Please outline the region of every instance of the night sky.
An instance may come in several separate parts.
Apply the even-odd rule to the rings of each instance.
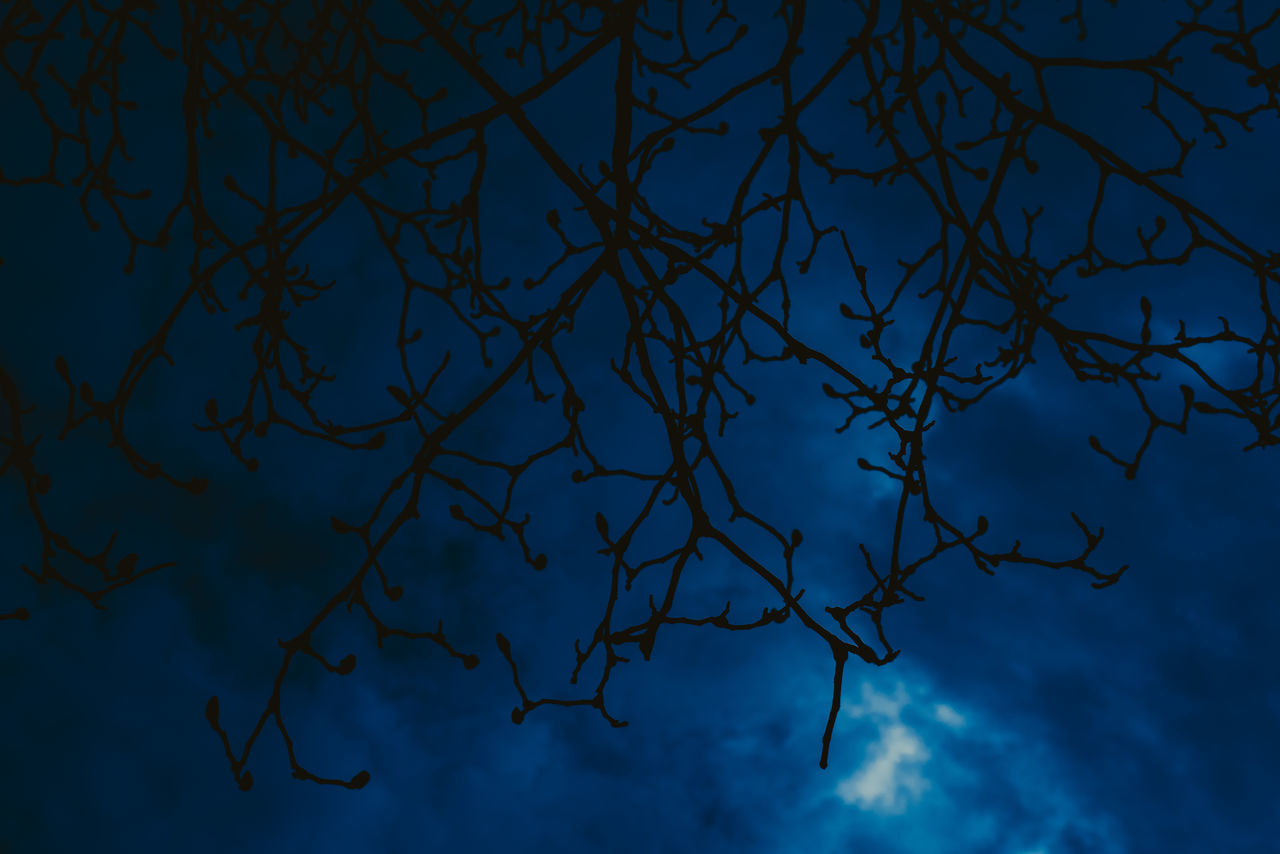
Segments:
[[[511,501],[546,569],[533,570],[512,535],[499,542],[450,515],[455,502],[480,519],[479,504],[435,480],[378,561],[404,597],[390,603],[371,576],[364,588],[387,624],[444,634],[474,669],[429,640],[387,639],[379,649],[369,620],[338,607],[313,638],[331,663],[354,653],[357,667],[344,677],[300,656],[283,686],[283,712],[301,764],[322,778],[372,777],[357,791],[292,779],[283,740],[271,722],[251,750],[252,789],[241,792],[204,710],[211,695],[237,754],[269,699],[282,648],[360,567],[365,549],[329,521],[364,519],[422,440],[410,421],[392,422],[380,450],[347,450],[273,426],[242,444],[252,472],[208,426],[206,399],[217,399],[225,417],[243,405],[254,363],[243,272],[232,262],[214,280],[227,311],[205,312],[194,298],[172,327],[167,352],[137,383],[124,421],[132,444],[179,479],[208,478],[201,495],[138,474],[92,420],[59,439],[69,397],[54,360],[105,398],[190,282],[191,215],[179,214],[166,249],[143,247],[126,275],[129,241],[99,195],[87,202],[100,230],[87,229],[76,186],[0,186],[0,365],[19,390],[38,469],[51,477],[40,507],[53,525],[92,553],[120,532],[110,560],[136,552],[140,566],[175,563],[91,603],[55,583],[38,584],[19,567],[39,565],[41,540],[16,466],[0,473],[0,613],[26,607],[30,619],[0,621],[0,852],[444,851],[972,852],[1039,854],[1280,851],[1280,622],[1276,618],[1280,459],[1243,420],[1192,411],[1185,432],[1157,429],[1134,479],[1088,442],[1131,460],[1148,423],[1130,389],[1075,377],[1045,333],[1022,372],[961,413],[935,405],[925,445],[932,502],[969,533],[982,514],[988,546],[1066,559],[1082,548],[1072,512],[1102,537],[1091,562],[1121,580],[1097,590],[1083,572],[1005,563],[988,576],[957,550],[923,567],[883,623],[897,658],[881,667],[849,659],[827,769],[818,763],[832,692],[832,650],[796,619],[747,631],[664,625],[647,662],[633,645],[608,680],[607,711],[629,725],[615,729],[594,708],[541,706],[513,725],[520,697],[494,637],[505,635],[530,697],[589,697],[601,671],[599,652],[571,686],[575,639],[588,642],[609,596],[609,567],[593,517],[623,529],[648,489],[611,478],[573,482],[585,459],[560,451],[522,475]],[[809,612],[837,629],[821,606],[855,601],[869,586],[859,543],[886,562],[900,489],[856,461],[886,465],[897,438],[867,415],[840,432],[850,408],[821,387],[848,388],[816,362],[742,362],[740,344],[725,361],[754,403],[719,382],[733,418],[715,445],[744,505],[782,531],[803,530],[794,569]],[[396,340],[404,287],[364,208],[349,200],[299,243],[292,259],[334,290],[294,308],[288,322],[335,378],[314,394],[317,409],[344,424],[394,418],[404,410],[385,389],[404,380]],[[1168,109],[1193,147],[1182,175],[1158,179],[1263,254],[1280,247],[1280,111],[1270,93],[1201,32],[1178,43],[1176,81],[1198,97],[1239,111],[1272,98],[1244,130],[1224,118],[1225,148],[1191,110]],[[563,249],[547,213],[574,239],[591,239],[591,220],[507,118],[487,127],[484,182],[478,192],[485,280],[513,279],[504,301],[514,315],[545,310],[591,261],[591,250],[527,290]],[[1147,297],[1154,341],[1231,327],[1256,339],[1265,327],[1256,276],[1204,248],[1185,263],[1054,279],[1060,322],[1137,341]],[[671,459],[661,420],[617,379],[628,321],[615,285],[601,278],[556,349],[573,379],[593,453],[616,468],[663,471]],[[780,120],[779,87],[764,84],[700,120],[723,133],[680,134],[644,180],[649,205],[690,230],[725,216],[768,128]],[[814,220],[841,228],[874,293],[887,295],[938,230],[937,213],[912,181],[830,180],[811,163],[803,177]],[[151,187],[152,199],[122,202],[142,232],[154,233],[183,188],[185,60],[165,60],[134,27],[120,84],[140,105],[123,115],[133,161],[114,167],[120,184]],[[1098,168],[1060,135],[1037,128],[1003,189],[996,211],[1020,243],[1023,210],[1042,206],[1032,247],[1045,264],[1080,249]],[[1143,165],[1176,160],[1179,148],[1146,104],[1152,85],[1132,72],[1090,68],[1047,73],[1055,115]],[[1078,42],[1072,2],[1043,0],[1018,13],[1021,43],[1042,56],[1144,57],[1167,41],[1191,12],[1176,2],[1083,2],[1089,39]],[[571,165],[596,181],[610,156],[617,49],[611,44],[526,108],[528,117]],[[803,275],[789,272],[791,333],[874,383],[884,380],[839,304],[860,308],[858,286],[838,234],[831,234]],[[228,173],[249,193],[266,193],[266,137],[254,112],[226,92],[200,145],[207,210],[227,233],[247,240],[261,215],[222,183]],[[490,369],[460,318],[419,294],[411,316],[424,335],[410,350],[420,384],[452,352],[428,401],[447,414],[480,392],[521,346],[510,328],[487,341]],[[560,387],[545,360],[537,380],[556,397],[537,405],[520,375],[448,440],[455,449],[518,461],[564,433]],[[642,76],[669,112],[688,112],[774,60],[784,41],[772,4],[732,9],[749,31],[731,52],[680,83]],[[685,571],[673,613],[750,621],[782,601],[714,542]],[[0,164],[9,180],[45,170],[49,133],[12,73],[30,54],[7,18],[0,35]],[[849,102],[867,88],[857,59],[804,114],[811,146],[868,169],[893,160]],[[1154,251],[1175,256],[1191,233],[1167,205],[1118,180],[1098,218],[1100,251],[1137,260],[1157,214],[1169,222]],[[446,89],[429,122],[442,125],[493,103],[434,41],[418,52],[387,48],[421,95]],[[863,25],[859,4],[827,1],[809,8],[792,77],[805,92]],[[938,302],[909,283],[882,338],[887,352],[917,351]],[[1200,401],[1222,402],[1190,369],[1152,359],[1149,405],[1176,422],[1186,382]],[[1259,363],[1243,346],[1212,342],[1186,352],[1227,387],[1250,383]],[[365,182],[388,205],[421,202],[423,171],[403,163]],[[280,205],[314,197],[323,176],[305,157],[280,160]],[[619,627],[644,620],[667,585],[660,566],[619,600]],[[655,510],[636,553],[678,546],[689,523],[677,506]],[[768,266],[780,220],[770,213],[744,226],[744,264]],[[702,280],[672,290],[703,331],[717,328],[716,292]],[[1033,80],[990,43],[969,35],[976,55],[1038,103]],[[390,95],[376,104],[396,145],[421,133],[416,113]],[[512,92],[539,73],[486,47],[483,65]],[[435,203],[467,193],[466,152],[438,168]],[[501,501],[506,479],[452,459],[439,467]],[[955,343],[961,371],[995,354],[1000,335],[975,333]],[[398,3],[375,3],[379,25],[407,40],[423,29]],[[728,41],[730,21],[704,33],[713,3],[686,3],[700,46]],[[751,198],[787,186],[783,147],[759,171]],[[351,115],[347,109],[294,128],[321,148]],[[158,41],[179,47],[178,3],[150,14]],[[86,49],[74,25],[48,59],[71,71]],[[933,545],[915,502],[902,549],[913,557]],[[1256,38],[1260,66],[1280,64],[1280,22]],[[990,97],[978,90],[957,134],[990,123]],[[53,77],[35,74],[62,122],[72,115]],[[778,545],[755,531],[741,541],[781,567]],[[1220,1],[1202,17],[1206,27],[1235,28],[1236,16]],[[974,212],[986,184],[966,177],[957,187]],[[58,174],[73,177],[83,155],[65,142]],[[301,28],[311,4],[288,2],[281,21]],[[808,250],[802,226],[783,261],[790,271]],[[411,276],[439,275],[406,241]],[[1249,28],[1266,23],[1266,4],[1241,2]],[[779,348],[759,323],[750,339],[769,353]],[[652,21],[674,21],[671,3],[653,1]],[[900,4],[882,4],[880,31],[892,28]],[[8,454],[12,407],[0,403]],[[633,139],[659,125],[639,116]],[[466,133],[433,153],[465,148]],[[49,18],[62,4],[32,3]],[[904,117],[904,142],[921,139]]]

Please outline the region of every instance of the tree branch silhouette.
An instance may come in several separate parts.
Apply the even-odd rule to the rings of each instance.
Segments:
[[[939,412],[963,413],[1031,366],[1038,337],[1080,381],[1126,387],[1141,414],[1140,440],[1126,452],[1089,435],[1090,446],[1133,479],[1161,427],[1185,433],[1192,413],[1236,417],[1257,433],[1246,449],[1273,446],[1280,421],[1280,324],[1270,304],[1280,253],[1254,246],[1177,186],[1203,138],[1219,147],[1280,107],[1280,66],[1262,58],[1278,17],[1250,18],[1245,2],[1189,4],[1182,20],[1163,12],[1146,20],[1173,33],[1150,54],[1118,58],[1042,54],[1027,46],[1017,4],[982,0],[860,0],[838,5],[844,45],[828,54],[806,49],[828,4],[784,0],[766,16],[716,0],[707,11],[683,0],[467,3],[358,0],[180,2],[171,16],[144,0],[67,3],[10,2],[0,27],[0,66],[49,140],[44,170],[22,175],[1,163],[0,185],[71,185],[91,231],[104,209],[126,243],[124,271],[189,227],[189,278],[108,393],[92,388],[61,356],[53,369],[68,391],[61,438],[95,423],[137,474],[198,494],[207,476],[177,470],[134,445],[124,420],[140,382],[170,356],[178,321],[203,309],[232,351],[247,338],[252,364],[234,401],[211,397],[193,424],[254,472],[254,446],[274,430],[362,454],[395,455],[405,435],[414,446],[361,518],[328,520],[334,533],[358,539],[364,557],[283,649],[267,702],[246,737],[223,725],[216,696],[205,710],[241,789],[251,788],[250,755],[269,723],[280,733],[295,778],[359,789],[371,776],[322,777],[303,766],[285,722],[285,684],[300,655],[346,676],[356,657],[333,659],[315,645],[320,626],[358,611],[377,638],[428,639],[470,670],[479,658],[452,646],[440,615],[433,630],[392,625],[384,604],[400,600],[413,572],[387,563],[384,550],[442,489],[455,523],[513,545],[531,569],[555,571],[537,544],[537,513],[517,507],[516,489],[530,474],[572,464],[571,483],[605,482],[634,499],[627,514],[593,518],[610,589],[585,643],[574,644],[573,685],[590,662],[601,674],[584,695],[533,697],[520,678],[519,653],[503,633],[495,638],[518,695],[515,724],[543,705],[591,707],[613,726],[626,725],[606,705],[608,680],[633,647],[648,660],[665,625],[752,632],[795,619],[833,656],[832,695],[818,762],[826,768],[848,658],[883,666],[899,654],[886,635],[884,611],[919,595],[908,586],[917,571],[953,552],[991,575],[1002,563],[1075,570],[1105,588],[1124,573],[1094,562],[1104,530],[1071,513],[1082,545],[1063,557],[996,545],[987,518],[962,519],[929,489],[925,439]],[[846,411],[837,433],[859,424],[896,436],[896,449],[857,467],[894,486],[894,522],[883,543],[859,546],[867,592],[849,602],[807,602],[795,579],[803,532],[755,513],[734,482],[741,476],[723,450],[729,423],[754,402],[752,370],[780,361],[803,366],[822,395]],[[360,217],[398,278],[400,306],[393,347],[400,374],[378,410],[339,420],[321,392],[336,377],[295,315],[363,283],[314,280],[306,244],[342,210]],[[1257,330],[1176,319],[1156,311],[1160,295],[1140,297],[1132,335],[1078,325],[1055,313],[1079,280],[1182,265],[1204,255],[1257,281]],[[37,582],[55,581],[98,607],[104,595],[172,564],[136,569],[138,556],[85,551],[52,527],[39,503],[52,484],[38,469],[17,380],[0,366],[5,473],[19,479],[42,543]],[[609,355],[615,393],[633,395],[654,417],[669,457],[656,467],[634,468],[607,458],[581,414],[607,402],[585,390],[582,358],[562,346],[591,294],[609,293],[625,331]],[[494,275],[510,238],[486,204],[492,140],[512,130],[531,154],[522,171],[543,176],[574,201],[572,209],[546,208],[547,238],[558,254],[517,286]],[[139,109],[124,87],[125,46],[183,79],[174,114],[183,142],[181,180],[155,187],[134,186],[126,115]],[[900,185],[932,209],[915,255],[899,259],[900,276],[857,260],[877,251],[851,231],[864,209],[828,222],[814,186]],[[1139,161],[1070,117],[1062,77],[1085,72],[1143,81],[1172,158],[1144,143]],[[1037,225],[1045,206],[1016,213],[1025,184],[1066,152],[1086,159],[1097,175],[1077,246],[1052,258]],[[758,617],[679,611],[680,581],[710,543],[776,598]],[[792,318],[792,297],[832,252],[847,264],[839,313],[863,355],[844,358],[809,341]],[[682,180],[681,147],[741,144],[729,126],[757,120],[748,165],[691,219],[669,193]],[[512,419],[554,423],[559,434],[520,457],[476,452],[461,440],[479,413],[523,387],[527,403]],[[608,125],[607,143],[595,151],[592,134],[548,133],[543,116],[583,75],[609,69],[608,97],[578,106],[583,120]],[[1137,224],[1127,256],[1105,245],[1102,209],[1113,192],[1135,192],[1164,213]],[[228,117],[253,123],[265,142],[254,174],[223,173],[217,140]],[[1212,101],[1177,75],[1186,55],[1217,60],[1243,80],[1231,105]],[[856,118],[871,149],[822,150],[818,131],[832,101]],[[1150,398],[1162,363],[1189,373],[1179,412],[1163,416]],[[1238,386],[1203,355],[1225,343],[1254,356],[1255,376]],[[887,333],[912,292],[927,320],[919,339],[902,348]],[[630,623],[620,608],[642,574],[666,590]],[[1079,0],[1061,21],[1086,47],[1098,4]],[[468,354],[423,327],[448,321],[475,341]],[[468,369],[483,380],[461,403],[445,386]],[[64,575],[64,557],[101,573],[97,587]],[[683,514],[674,535],[653,520],[660,505]],[[922,520],[933,541],[916,550],[907,532]],[[752,112],[750,99],[768,99],[776,113]],[[874,638],[854,628],[858,615],[869,619]]]

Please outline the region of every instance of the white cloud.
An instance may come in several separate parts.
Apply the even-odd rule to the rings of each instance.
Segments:
[[[966,721],[964,716],[949,705],[943,703],[939,703],[934,705],[934,716],[936,720],[945,725],[954,729],[958,729],[964,726]]]
[[[849,708],[847,713],[854,718],[870,717],[888,721],[899,721],[902,709],[910,702],[903,683],[897,684],[892,695],[879,693],[869,682],[864,682],[861,687],[862,703]]]
[[[882,813],[900,814],[930,786],[922,774],[921,769],[931,754],[917,732],[901,721],[901,711],[909,702],[904,686],[899,682],[892,695],[879,693],[867,682],[861,686],[863,703],[849,709],[848,714],[858,718],[867,717],[874,720],[879,730],[879,738],[869,746],[866,760],[856,772],[839,783],[836,792],[845,803]]]
[[[862,682],[859,702],[844,706],[844,715],[856,719],[866,741],[861,763],[824,793],[858,809],[844,811],[845,833],[856,838],[882,835],[894,841],[894,850],[996,850],[1017,854],[1052,854],[1072,847],[1070,840],[1089,839],[1090,850],[1102,854],[1123,854],[1127,849],[1123,832],[1114,819],[1069,784],[1064,759],[1049,745],[1022,732],[1005,719],[996,719],[972,701],[952,705],[936,694],[930,680],[912,673],[906,683]]]
[[[869,758],[858,771],[838,784],[837,793],[845,802],[878,812],[896,814],[902,812],[930,786],[919,769],[930,756],[923,742],[913,730],[901,724],[894,724],[882,729],[880,739],[871,747]]]

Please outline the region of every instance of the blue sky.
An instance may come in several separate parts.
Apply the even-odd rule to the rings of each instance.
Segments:
[[[1131,393],[1075,379],[1042,335],[1025,372],[964,413],[938,412],[926,443],[932,499],[959,524],[989,518],[992,547],[1019,539],[1030,552],[1069,556],[1081,541],[1069,513],[1107,531],[1095,557],[1103,570],[1131,566],[1118,584],[1096,591],[1083,574],[1006,563],[989,577],[958,557],[932,562],[909,585],[925,599],[888,610],[885,629],[900,657],[882,668],[850,661],[827,770],[817,764],[831,693],[831,650],[794,620],[743,633],[665,625],[649,662],[636,655],[609,678],[608,710],[630,725],[614,729],[592,709],[539,708],[513,726],[517,694],[494,634],[507,635],[531,696],[583,696],[566,678],[607,597],[609,576],[592,520],[598,510],[620,527],[643,493],[611,481],[574,485],[569,474],[584,463],[562,453],[521,479],[513,500],[548,568],[532,571],[515,543],[480,536],[448,514],[449,490],[427,489],[419,522],[402,530],[380,559],[404,598],[378,606],[388,622],[430,631],[442,619],[452,646],[481,660],[472,671],[428,641],[375,643],[369,622],[337,612],[315,639],[331,661],[353,652],[355,673],[337,677],[304,659],[289,672],[283,710],[302,764],[320,776],[372,775],[358,792],[295,781],[273,727],[253,747],[253,790],[239,792],[203,712],[211,694],[237,750],[262,710],[281,659],[277,639],[293,636],[360,564],[361,550],[328,520],[361,518],[416,449],[415,432],[398,425],[381,451],[350,453],[273,429],[245,445],[261,465],[249,473],[213,433],[195,431],[210,396],[233,406],[252,367],[235,274],[216,280],[232,311],[212,317],[192,306],[169,339],[174,365],[151,369],[128,410],[132,441],[181,477],[207,476],[210,489],[197,497],[135,474],[94,424],[57,439],[67,397],[53,364],[63,354],[75,377],[108,389],[187,283],[191,229],[182,221],[169,250],[142,250],[132,275],[120,273],[128,247],[115,227],[88,232],[72,188],[4,186],[7,227],[0,239],[0,363],[32,405],[23,430],[43,435],[36,460],[54,484],[43,505],[66,533],[96,549],[118,528],[123,551],[178,564],[107,597],[105,611],[18,571],[39,560],[39,539],[18,477],[0,475],[0,527],[9,564],[0,578],[0,612],[27,606],[31,620],[0,622],[1,851],[72,851],[497,851],[972,852],[1048,854],[1275,850],[1280,683],[1276,681],[1276,452],[1240,450],[1256,436],[1231,419],[1193,415],[1185,435],[1158,430],[1134,480],[1089,448],[1089,435],[1128,456],[1145,426]],[[749,365],[736,375],[755,395],[717,445],[745,505],[783,530],[803,529],[795,570],[812,613],[866,591],[859,542],[884,561],[899,493],[855,460],[884,461],[892,437],[862,426],[837,434],[848,408],[820,391],[827,374],[793,362]],[[343,205],[296,254],[336,290],[290,319],[339,378],[316,396],[323,410],[354,421],[397,414],[384,386],[398,380],[399,276],[358,205]],[[1135,335],[1141,295],[1155,303],[1154,336],[1213,331],[1221,314],[1253,332],[1259,325],[1256,283],[1205,252],[1183,266],[1057,281],[1071,296],[1055,315],[1079,327]],[[491,128],[483,193],[487,278],[513,277],[510,305],[531,311],[552,302],[573,268],[527,294],[518,284],[561,252],[546,213],[556,208],[572,235],[590,233],[587,218],[504,119]],[[594,452],[618,467],[649,468],[670,459],[657,419],[609,371],[627,324],[616,291],[593,289],[558,349],[573,375]],[[727,134],[684,136],[647,184],[654,206],[687,223],[722,214],[777,110],[777,88],[764,88],[721,110]],[[937,221],[910,184],[829,183],[814,169],[805,186],[817,219],[842,226],[874,290],[886,294]],[[1276,111],[1218,152],[1202,134],[1183,179],[1166,182],[1262,250],[1274,247]],[[1077,248],[1096,177],[1089,161],[1041,130],[1027,144],[1044,169],[1011,178],[1001,205],[1045,204],[1035,247],[1048,258]],[[181,178],[181,67],[153,57],[129,65],[142,107],[129,118],[136,160],[124,174],[172,196]],[[589,168],[610,152],[613,51],[605,50],[527,112],[570,162]],[[1111,56],[1158,47],[1176,7],[1160,3],[1087,4],[1091,40],[1079,44],[1059,2],[1026,13],[1025,43],[1043,52]],[[839,240],[830,238],[792,290],[792,331],[857,371],[877,371],[837,306],[859,297]],[[1150,92],[1086,75],[1053,84],[1055,112],[1133,156],[1159,156],[1166,141],[1137,107]],[[211,212],[234,234],[257,221],[217,183],[225,170],[249,189],[265,181],[255,117],[229,103],[215,112],[205,165]],[[562,429],[560,401],[531,407],[526,386],[512,386],[453,437],[460,449],[518,459]],[[681,582],[678,613],[752,619],[779,600],[723,551],[708,545]],[[455,353],[431,400],[456,409],[489,381],[469,332],[426,302],[415,307],[423,366]],[[782,44],[767,12],[742,10],[753,29],[736,56],[660,93],[672,110],[700,103]],[[849,99],[857,78],[816,102],[805,127],[813,143],[864,164],[880,162]],[[861,18],[845,3],[812,8],[796,88],[812,83]],[[1129,258],[1159,206],[1119,186],[1103,213],[1105,251]],[[40,169],[45,149],[37,117],[5,76],[0,100],[29,132],[0,139],[5,175]],[[1233,105],[1259,95],[1192,38],[1183,82]],[[438,121],[488,105],[485,94],[431,50],[409,67],[450,90]],[[884,346],[909,349],[933,310],[907,289]],[[1217,376],[1239,379],[1252,365],[1239,349],[1207,344],[1194,353]],[[637,546],[656,550],[688,525],[678,510],[658,511]],[[692,317],[715,328],[714,295],[697,281],[677,285]],[[1174,415],[1189,372],[1173,368],[1151,390],[1152,405]],[[642,579],[618,607],[639,621],[666,578]],[[415,197],[420,184],[395,171],[368,186],[392,203]],[[767,261],[770,219],[755,220],[747,263]],[[288,193],[317,186],[303,158],[284,172]],[[492,53],[490,72],[511,87],[526,73]],[[508,329],[489,344],[499,367],[518,344]],[[786,178],[783,159],[762,168],[759,190]],[[990,357],[990,339],[958,344],[966,360]],[[1173,217],[1162,252],[1187,236]],[[154,226],[159,203],[129,209]],[[913,521],[906,550],[929,542]],[[309,132],[321,141],[334,127],[317,118]],[[414,32],[387,4],[390,24]],[[436,194],[462,192],[442,176]]]

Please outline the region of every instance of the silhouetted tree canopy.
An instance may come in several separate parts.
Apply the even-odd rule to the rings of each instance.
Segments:
[[[359,544],[363,556],[303,625],[280,626],[279,670],[256,720],[225,720],[215,695],[205,710],[241,789],[250,788],[253,747],[275,727],[296,778],[359,789],[370,772],[311,771],[285,724],[290,671],[302,656],[346,676],[357,660],[318,638],[331,621],[363,619],[377,639],[426,639],[470,669],[487,653],[450,642],[451,613],[398,612],[392,605],[432,566],[387,558],[389,544],[409,525],[450,525],[499,539],[549,586],[568,582],[547,549],[546,520],[570,512],[561,497],[582,489],[600,509],[571,523],[609,581],[596,613],[562,615],[581,635],[566,663],[575,691],[547,693],[521,676],[522,650],[499,633],[495,646],[512,672],[515,724],[543,706],[588,706],[615,727],[626,724],[606,693],[615,667],[660,653],[664,626],[745,631],[799,622],[832,660],[831,702],[819,759],[825,768],[849,658],[880,666],[896,658],[885,610],[915,598],[913,576],[957,555],[987,575],[1008,564],[1077,571],[1102,588],[1126,570],[1096,558],[1104,527],[1083,508],[1062,523],[1079,537],[1075,551],[1042,554],[932,489],[926,467],[930,428],[945,417],[982,417],[982,400],[1044,359],[1060,360],[1080,382],[1123,389],[1132,403],[1133,432],[1087,442],[1132,480],[1159,429],[1184,432],[1193,416],[1240,418],[1256,436],[1247,448],[1275,445],[1280,424],[1280,326],[1270,301],[1280,256],[1200,197],[1197,167],[1279,106],[1280,67],[1263,61],[1280,12],[1231,2],[1065,2],[1049,27],[1011,0],[854,0],[579,2],[367,0],[12,1],[0,21],[7,133],[22,137],[0,164],[5,192],[42,183],[52,199],[77,198],[87,230],[117,233],[126,274],[149,252],[182,256],[174,279],[145,289],[155,319],[117,378],[104,385],[63,357],[41,369],[65,387],[66,419],[58,436],[34,435],[20,371],[0,364],[2,475],[20,482],[41,551],[9,558],[37,583],[58,585],[94,605],[174,564],[125,541],[84,542],[66,533],[46,496],[77,485],[51,480],[44,463],[71,432],[90,432],[141,477],[167,481],[178,498],[207,489],[207,475],[134,438],[129,407],[150,373],[191,370],[172,354],[184,337],[211,342],[222,383],[181,417],[193,425],[173,446],[218,442],[251,473],[271,441],[340,447],[389,475],[366,508],[315,523]],[[831,419],[813,431],[871,429],[886,450],[856,465],[896,495],[893,529],[859,532],[859,595],[840,601],[804,595],[804,519],[766,519],[735,486],[743,466],[774,466],[769,455],[726,452],[768,384],[782,382],[828,400]],[[1174,295],[1162,299],[1160,269],[1190,264],[1214,283],[1252,282],[1257,306],[1245,317],[1184,316]],[[686,609],[680,581],[712,555],[729,571],[753,578],[774,602],[760,611]],[[334,393],[344,362],[334,336],[391,305],[381,343],[392,375],[355,377],[360,394]],[[1113,323],[1099,329],[1072,318],[1070,297],[1092,279],[1107,291]],[[898,266],[872,265],[871,221],[904,222]],[[498,456],[473,426],[480,413],[501,413],[523,451]],[[328,251],[338,242],[367,248],[366,274],[325,275]],[[1146,134],[1115,133],[1115,110],[1146,111]],[[1242,378],[1216,352],[1247,352],[1256,369]],[[647,438],[636,447],[609,438],[624,420]],[[1094,19],[1118,13],[1133,24],[1098,31]],[[0,619],[27,620],[29,608],[10,602]],[[552,478],[554,491],[521,489],[530,478]],[[769,476],[803,494],[782,466]]]

